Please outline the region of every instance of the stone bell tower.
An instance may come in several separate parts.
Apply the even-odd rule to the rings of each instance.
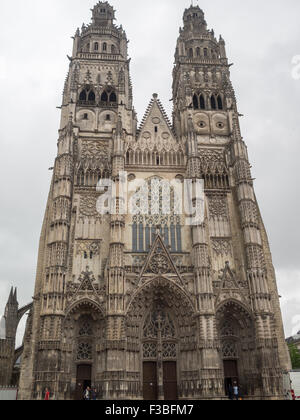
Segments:
[[[110,179],[117,182],[118,172],[124,170],[124,139],[134,139],[136,131],[136,116],[132,106],[132,87],[129,74],[128,41],[122,26],[115,26],[115,10],[106,2],[99,2],[92,10],[92,21],[75,32],[72,55],[69,59],[69,71],[64,85],[57,155],[41,237],[35,292],[34,311],[29,342],[25,344],[20,386],[20,398],[24,399],[41,397],[46,386],[58,398],[73,398],[81,394],[84,385],[94,383],[108,389],[112,387],[110,371],[115,369],[114,361],[119,360],[118,353],[121,349],[120,335],[122,330],[124,266],[123,260],[124,236],[123,232],[124,222],[122,217],[100,215],[95,207],[100,194],[95,190],[100,179]],[[94,369],[92,379],[86,362],[91,355],[94,360],[101,358],[98,370]],[[78,354],[74,356],[71,350],[71,338],[76,341]],[[100,332],[104,313],[107,313],[106,323],[107,329]],[[93,339],[89,334],[90,328],[83,329],[87,325],[93,325]],[[73,328],[74,323],[82,326]]]
[[[230,79],[230,72],[223,37],[217,40],[213,30],[208,30],[203,11],[198,7],[191,7],[184,12],[184,24],[177,42],[173,75],[174,127],[178,137],[185,141],[187,158],[186,178],[204,180],[206,203],[205,222],[192,228],[195,292],[199,325],[199,350],[201,369],[201,387],[208,395],[212,390],[218,394],[225,385],[232,381],[233,376],[239,376],[240,385],[255,394],[260,386],[265,397],[281,394],[282,370],[288,371],[289,358],[285,344],[277,289],[266,232],[261,217],[254,191],[246,145],[241,135],[235,94]],[[240,353],[233,336],[244,336],[247,329],[248,339],[242,344]],[[233,326],[240,310],[242,314],[239,323],[245,322],[243,328]]]
[[[19,305],[17,299],[17,290],[12,288],[10,292],[9,298],[5,308],[5,312],[4,316],[1,320],[1,326],[2,328],[0,340],[0,385],[11,385],[12,375],[14,363],[15,348],[16,334],[18,323],[18,315]]]

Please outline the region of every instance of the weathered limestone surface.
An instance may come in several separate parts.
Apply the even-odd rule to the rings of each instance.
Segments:
[[[134,109],[125,31],[114,24],[114,10],[109,4],[99,2],[93,10],[92,23],[77,30],[68,74],[64,87],[57,155],[41,239],[33,307],[26,330],[20,382],[20,399],[40,399],[46,386],[57,399],[81,398],[83,387],[92,383],[104,399],[223,399],[229,382],[238,381],[244,396],[255,399],[283,399],[283,375],[289,368],[289,357],[285,346],[279,299],[269,245],[254,192],[246,145],[240,133],[239,116],[223,39],[217,40],[213,31],[208,30],[202,10],[196,6],[184,11],[184,23],[177,42],[173,75],[173,123],[169,121],[157,94],[153,95],[140,127]],[[95,187],[100,179],[112,179],[120,188],[122,170],[127,172],[128,181],[145,180],[152,194],[151,203],[160,210],[155,214],[122,214],[122,197],[118,187],[114,198],[118,211],[113,215],[100,215],[96,208],[102,193]],[[205,219],[189,227],[182,215],[175,213],[174,189],[171,189],[171,215],[163,214],[161,204],[164,192],[161,180],[184,182],[183,179],[204,180],[205,196]]]

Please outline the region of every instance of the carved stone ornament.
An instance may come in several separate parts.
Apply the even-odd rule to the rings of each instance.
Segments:
[[[79,210],[80,216],[101,218],[101,215],[98,213],[97,208],[97,201],[99,196],[97,195],[82,195],[80,198],[80,206]]]
[[[83,240],[78,240],[77,243],[77,255],[81,255],[85,253],[89,254],[91,253],[94,255],[92,256],[97,256],[100,254],[101,242],[102,241]]]
[[[96,157],[97,159],[106,158],[107,160],[108,155],[108,151],[107,146],[106,146],[102,144],[97,141],[87,140],[89,141],[82,141],[81,148],[81,157],[84,158],[84,157],[91,158]]]
[[[225,196],[211,196],[208,201],[210,218],[217,218],[219,217],[228,218],[228,210],[226,198]]]
[[[213,239],[212,242],[212,247],[215,253],[219,256],[232,256],[232,250],[231,241],[227,239]]]
[[[169,272],[170,270],[169,262],[167,257],[165,255],[161,254],[155,254],[152,258],[150,262],[149,267],[152,271],[153,273],[158,274],[165,274]]]

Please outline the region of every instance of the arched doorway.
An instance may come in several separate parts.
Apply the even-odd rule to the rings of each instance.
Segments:
[[[98,393],[101,393],[99,376],[101,376],[101,371],[102,367],[100,350],[103,334],[103,316],[99,307],[91,302],[87,301],[82,301],[71,309],[65,319],[63,327],[63,340],[62,365],[65,366],[65,371],[70,373],[65,376],[66,386],[68,390],[66,394],[66,399],[82,400],[85,391],[87,387],[91,387],[96,388]]]
[[[241,395],[250,395],[253,388],[256,356],[255,349],[255,325],[250,313],[239,303],[232,301],[228,301],[221,306],[217,312],[217,318],[219,335],[221,342],[221,354],[224,370],[224,385],[226,394],[228,395],[230,387],[233,387],[235,384],[239,386]]]
[[[82,400],[84,392],[88,387],[91,388],[93,375],[93,365],[95,358],[95,345],[94,341],[95,333],[95,322],[91,315],[84,314],[77,320],[75,328],[76,334],[75,341],[75,345],[76,381],[76,385],[75,400]]]
[[[186,293],[179,285],[163,277],[157,277],[142,285],[132,298],[129,304],[126,322],[127,349],[126,356],[127,369],[134,374],[136,381],[131,383],[129,393],[131,398],[151,400],[175,400],[179,398],[197,398],[197,384],[199,380],[199,366],[196,334],[197,330],[195,312],[193,305]]]
[[[142,341],[143,351],[143,396],[145,400],[155,400],[159,399],[172,400],[177,400],[178,396],[177,375],[177,335],[174,323],[170,314],[163,308],[156,307],[147,316],[143,329],[143,337]]]

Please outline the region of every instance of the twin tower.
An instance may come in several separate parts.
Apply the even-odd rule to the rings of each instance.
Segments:
[[[123,28],[114,25],[115,11],[109,4],[100,2],[92,9],[92,23],[77,30],[63,95],[57,154],[41,236],[33,306],[28,319],[23,349],[19,397],[23,399],[41,399],[46,386],[54,399],[81,399],[86,386],[95,386],[101,398],[111,400],[138,399],[154,400],[199,399],[224,399],[231,385],[238,384],[246,399],[279,399],[284,397],[283,376],[289,369],[289,358],[285,342],[276,281],[267,236],[255,196],[246,146],[240,132],[238,111],[223,38],[216,39],[214,31],[208,30],[203,11],[198,6],[186,9],[176,48],[173,75],[173,122],[169,121],[158,96],[154,93],[140,126],[134,109],[127,48],[128,42]],[[188,225],[185,216],[176,210],[176,183],[183,186],[186,180],[202,181],[204,188],[203,219]],[[136,211],[132,213],[120,212],[123,202],[120,192],[125,179],[136,187],[136,194],[144,193],[136,202]],[[98,188],[102,180],[112,180],[116,188],[113,199],[117,210],[112,214],[99,212],[99,201],[111,188]],[[165,184],[169,184],[170,212],[164,211]]]

